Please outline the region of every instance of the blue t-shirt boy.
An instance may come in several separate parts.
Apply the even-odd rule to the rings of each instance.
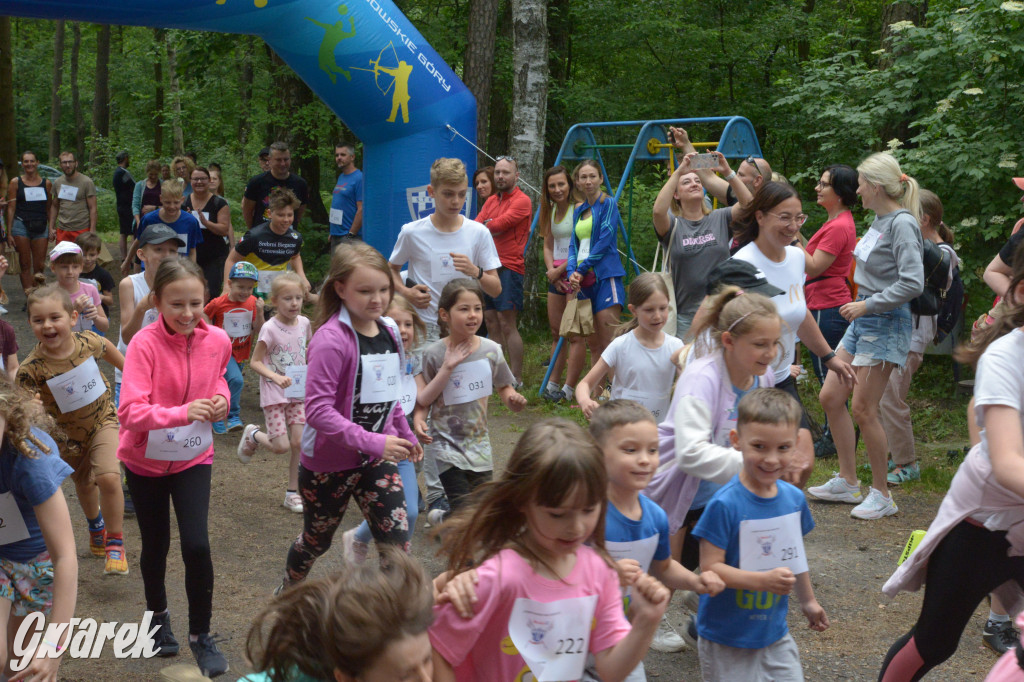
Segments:
[[[179,253],[182,257],[186,257],[203,241],[202,230],[198,220],[188,212],[181,211],[178,219],[170,223],[165,222],[159,217],[159,209],[146,214],[142,217],[136,230],[136,238],[140,237],[145,229],[150,225],[160,223],[168,225],[186,242],[186,246],[179,248]]]
[[[771,519],[799,512],[801,531],[804,536],[814,528],[814,522],[804,494],[794,486],[781,480],[776,482],[777,494],[772,498],[763,498],[749,491],[740,481],[738,474],[714,494],[693,532],[694,536],[707,541],[726,552],[725,563],[734,567],[740,567],[740,522],[747,520]],[[719,644],[739,648],[760,649],[775,643],[788,633],[787,621],[788,597],[765,591],[753,592],[728,588],[716,597],[700,596],[700,605],[697,616],[697,630],[700,637]]]

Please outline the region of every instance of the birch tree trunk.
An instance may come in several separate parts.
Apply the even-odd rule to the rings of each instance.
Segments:
[[[56,160],[60,150],[60,137],[59,126],[61,114],[61,106],[60,89],[62,84],[65,25],[65,20],[58,20],[55,25],[54,52],[51,93],[50,128],[48,160]]]
[[[169,89],[171,101],[173,154],[176,156],[184,154],[183,131],[181,125],[182,114],[180,88],[176,65],[176,52],[171,32],[166,32],[165,36]]]

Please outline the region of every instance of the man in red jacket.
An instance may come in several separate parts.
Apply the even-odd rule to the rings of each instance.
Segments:
[[[486,297],[485,318],[490,338],[503,346],[508,354],[510,367],[518,383],[522,383],[523,343],[517,328],[517,312],[523,308],[523,288],[525,272],[524,253],[529,236],[532,211],[532,203],[529,197],[516,186],[519,176],[517,161],[509,156],[498,156],[494,166],[495,193],[487,198],[476,219],[487,227],[493,238],[502,266],[497,270],[503,289],[497,298]]]

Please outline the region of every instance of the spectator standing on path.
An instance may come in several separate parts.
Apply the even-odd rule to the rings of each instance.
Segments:
[[[242,204],[242,213],[247,230],[270,220],[269,206],[271,191],[277,187],[289,188],[298,198],[301,205],[294,213],[293,226],[297,226],[303,215],[308,199],[308,185],[304,179],[291,172],[291,155],[287,144],[283,142],[274,142],[269,149],[269,170],[251,179],[245,188]],[[261,153],[261,167],[263,162]]]
[[[345,239],[358,237],[363,224],[363,173],[355,166],[355,146],[345,141],[335,146],[334,157],[340,173],[333,191],[329,215],[330,225],[330,241],[331,251]]]
[[[522,380],[523,343],[517,328],[517,312],[522,310],[525,273],[524,253],[529,236],[532,211],[532,203],[529,197],[517,187],[519,172],[516,160],[510,156],[498,156],[494,168],[494,180],[496,192],[487,198],[476,220],[486,226],[491,234],[501,262],[498,273],[502,291],[497,297],[485,296],[485,318],[490,338],[498,343],[509,353],[509,364],[518,384]]]
[[[60,165],[64,175],[54,180],[52,184],[55,200],[51,203],[49,219],[49,234],[51,240],[73,242],[83,233],[88,231],[96,232],[97,220],[96,188],[91,178],[77,171],[78,164],[73,153],[66,150],[59,155]]]
[[[268,172],[270,169],[270,147],[265,147],[258,153],[258,162],[262,172]]]
[[[117,166],[113,176],[113,186],[116,198],[116,209],[119,223],[120,241],[120,255],[122,262],[126,257],[129,237],[133,234],[134,218],[132,207],[135,187],[136,182],[128,169],[130,158],[127,151],[120,151],[116,157]]]

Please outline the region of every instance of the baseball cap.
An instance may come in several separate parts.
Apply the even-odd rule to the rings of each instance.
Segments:
[[[1019,189],[1024,190],[1024,177],[1014,177],[1012,179],[1014,183]]]
[[[240,261],[233,266],[229,275],[229,279],[250,279],[258,282],[258,272],[255,266],[251,263],[243,261]]]
[[[259,152],[258,156],[261,158],[268,157],[270,153],[270,149],[269,147],[265,147]]]
[[[748,262],[734,258],[730,258],[716,266],[709,274],[706,292],[710,296],[722,285],[732,285],[737,286],[749,293],[758,293],[770,298],[786,293],[783,290],[769,283],[764,273],[754,265]]]
[[[81,248],[75,243],[71,241],[61,241],[55,245],[50,254],[51,263],[61,256],[68,254],[76,254],[80,255],[83,253]]]
[[[177,241],[181,247],[187,245],[179,234],[173,230],[170,226],[162,223],[155,223],[146,227],[139,238],[139,247],[149,244],[160,244],[173,239]]]

